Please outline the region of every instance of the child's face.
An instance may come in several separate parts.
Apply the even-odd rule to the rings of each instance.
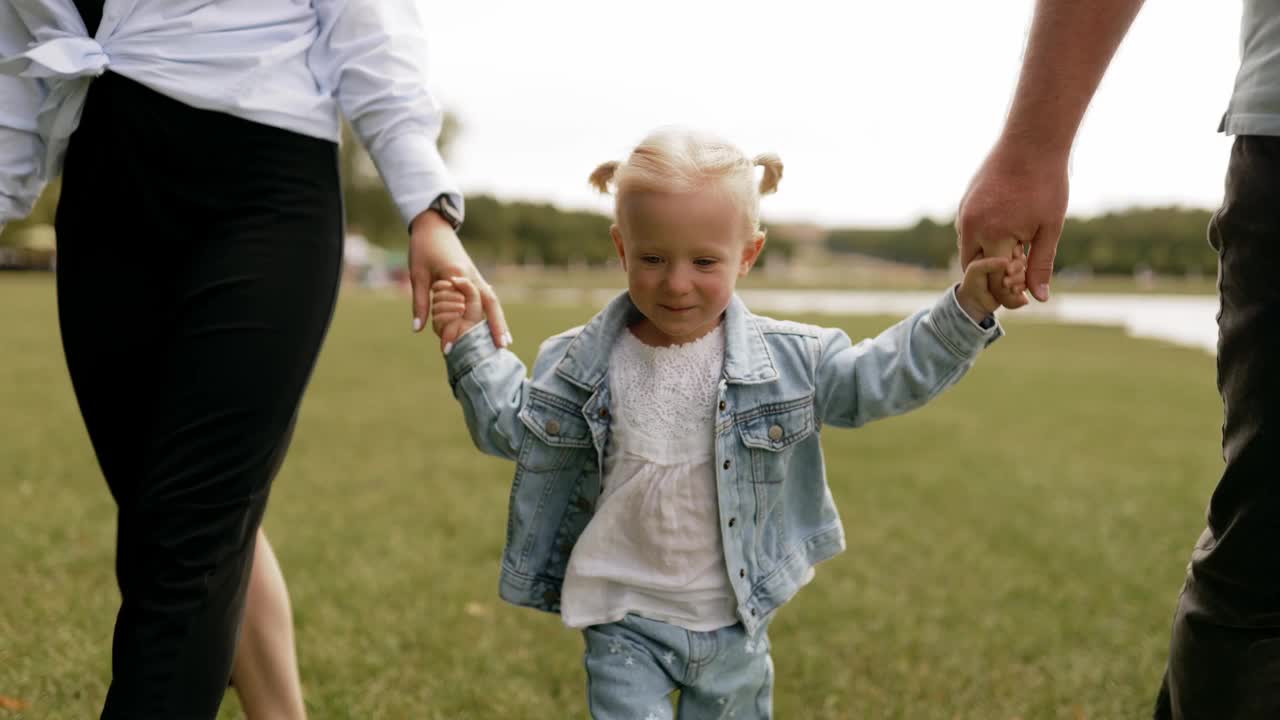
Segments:
[[[763,233],[752,233],[742,211],[722,189],[714,185],[688,194],[641,193],[628,197],[620,210],[619,224],[612,227],[613,240],[626,271],[631,299],[647,319],[634,329],[640,339],[652,345],[682,344],[699,338],[714,329],[730,301],[738,278],[746,275],[764,245]]]

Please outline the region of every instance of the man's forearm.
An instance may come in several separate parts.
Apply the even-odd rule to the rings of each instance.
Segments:
[[[1143,0],[1037,0],[1032,26],[1015,95],[1002,136],[1002,141],[1020,144],[1045,152],[1065,154],[1069,152],[1084,114],[1115,52],[1141,7]]]

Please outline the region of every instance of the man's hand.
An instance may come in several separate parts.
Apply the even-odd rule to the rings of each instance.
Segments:
[[[978,256],[1009,258],[1016,244],[1030,248],[1026,284],[1038,301],[1049,300],[1049,285],[1068,200],[1067,154],[1019,147],[1014,143],[1001,143],[996,146],[975,175],[961,203],[956,223],[960,258],[963,268]],[[1011,294],[1005,288],[992,286],[991,291],[1006,308],[1020,307],[1028,302],[1021,293]]]
[[[1049,299],[1049,283],[1068,201],[1068,157],[1083,115],[1116,51],[1144,0],[1037,0],[1015,95],[999,140],[974,177],[962,201],[957,220],[961,264],[966,267],[982,250],[989,257],[1006,257],[1015,243],[1029,247],[1030,259],[1027,282],[1034,296],[1042,302]]]
[[[1004,294],[1022,294],[1018,290],[1022,275],[1025,271],[1025,261],[1019,253],[1015,253],[1015,257],[979,258],[970,263],[960,284],[956,291],[956,298],[962,309],[975,323],[981,323],[999,308],[1003,304],[991,288],[999,287]]]
[[[413,328],[416,333],[423,329],[430,314],[432,282],[459,277],[468,278],[477,290],[484,315],[487,319],[495,345],[505,347],[512,342],[501,306],[495,293],[481,276],[449,223],[433,210],[426,210],[417,216],[412,223],[409,260],[412,289]]]

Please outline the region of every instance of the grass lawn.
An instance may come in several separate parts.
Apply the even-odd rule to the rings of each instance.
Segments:
[[[1127,338],[1118,330],[1034,324],[1009,318],[1009,332],[960,385],[923,410],[855,431],[830,428],[824,434],[830,481],[848,533],[849,551],[820,567],[817,579],[780,613],[772,628],[778,718],[1015,719],[1146,718],[1163,667],[1167,633],[1182,574],[1220,464],[1218,441],[1221,414],[1210,355]],[[580,637],[548,615],[504,605],[495,594],[511,466],[473,450],[431,337],[410,337],[407,301],[345,291],[267,514],[266,527],[285,570],[295,606],[301,669],[312,718],[586,718]],[[60,351],[52,284],[46,278],[0,275],[0,652],[0,693],[29,703],[25,711],[0,711],[0,718],[95,718],[109,680],[110,638],[118,597],[113,575],[114,509],[78,417]],[[592,308],[507,306],[517,352],[529,362],[543,337],[589,317]],[[860,336],[876,333],[890,318],[820,318]],[[240,717],[233,693],[220,717]]]

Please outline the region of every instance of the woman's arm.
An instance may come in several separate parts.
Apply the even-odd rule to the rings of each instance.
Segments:
[[[492,339],[501,347],[510,342],[501,305],[461,244],[449,220],[460,220],[464,202],[436,146],[444,113],[427,88],[426,24],[421,3],[410,0],[314,0],[320,29],[308,59],[320,86],[331,92],[374,161],[410,233],[410,273],[413,291],[413,329],[420,332],[428,320],[430,286],[433,281],[459,275],[471,278],[480,289]],[[457,214],[454,219],[429,208],[443,194]]]
[[[422,3],[405,0],[315,0],[320,30],[308,60],[321,87],[333,93],[343,113],[371,155],[407,227],[441,194],[448,194],[456,207],[461,209],[463,200],[436,146],[443,120],[443,111],[427,88],[426,29]]]
[[[36,118],[48,91],[39,79],[0,74],[0,230],[9,222],[25,218],[30,212],[48,179],[44,166],[45,146],[37,131]],[[0,0],[0,59],[16,56],[25,51],[32,38],[24,21],[18,16],[12,0]],[[15,68],[26,66],[20,63]]]

